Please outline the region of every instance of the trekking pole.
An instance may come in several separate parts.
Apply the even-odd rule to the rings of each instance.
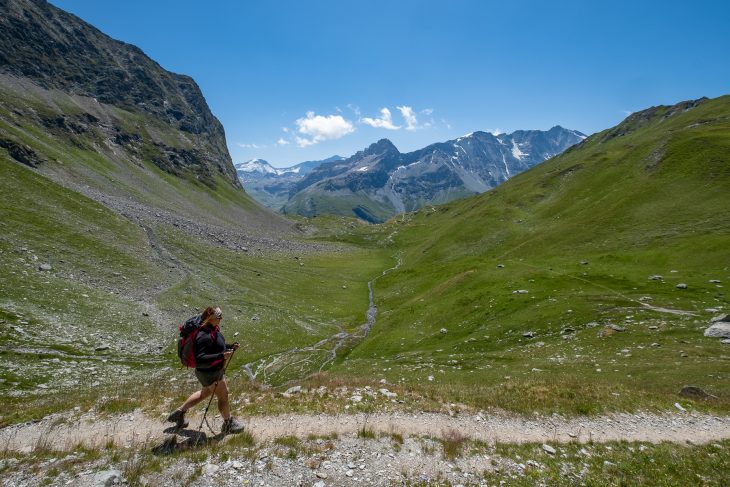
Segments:
[[[210,406],[215,395],[215,391],[220,380],[220,379],[214,383],[214,387],[211,393],[210,399],[204,411],[204,415],[199,426],[198,431],[198,439],[202,431],[203,422],[207,425],[211,433],[215,433],[210,425],[207,421],[207,414]],[[222,371],[221,375],[221,379],[222,379],[232,358],[235,353],[237,349],[233,349],[231,355],[226,362]]]

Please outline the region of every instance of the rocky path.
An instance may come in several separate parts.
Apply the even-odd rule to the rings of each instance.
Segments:
[[[488,443],[521,443],[538,442],[565,443],[574,441],[583,442],[638,441],[655,443],[666,442],[703,444],[730,438],[730,416],[716,416],[694,413],[619,413],[600,417],[567,419],[559,416],[540,416],[526,417],[503,414],[495,415],[476,414],[451,417],[443,413],[387,413],[339,415],[298,415],[257,416],[243,419],[247,429],[259,443],[291,435],[303,438],[336,434],[340,436],[355,436],[364,429],[380,434],[410,436],[446,437],[455,435]],[[91,413],[71,418],[69,414],[52,415],[39,422],[9,426],[0,430],[0,443],[3,449],[27,453],[41,447],[57,450],[69,450],[81,444],[93,448],[99,448],[112,443],[122,447],[147,446],[162,443],[166,436],[164,430],[170,425],[161,417],[150,417],[139,411],[119,416],[100,418]],[[191,417],[189,433],[193,433],[200,423],[200,415]],[[214,429],[220,429],[220,417],[211,422]],[[211,434],[204,426],[204,432]]]

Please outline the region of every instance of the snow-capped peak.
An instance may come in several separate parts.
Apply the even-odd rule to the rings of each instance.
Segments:
[[[235,165],[235,167],[238,171],[250,173],[257,172],[263,174],[274,174],[278,175],[283,173],[272,166],[266,161],[262,159],[253,159],[248,161]]]

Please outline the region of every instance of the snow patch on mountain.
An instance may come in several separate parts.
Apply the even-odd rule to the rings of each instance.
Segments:
[[[527,153],[522,152],[519,147],[520,144],[519,144],[513,140],[512,143],[512,149],[511,149],[513,157],[517,159],[521,160],[525,157],[530,155]]]

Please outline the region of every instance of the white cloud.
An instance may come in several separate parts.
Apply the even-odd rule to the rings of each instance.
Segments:
[[[378,128],[384,128],[390,130],[398,130],[402,127],[400,126],[393,125],[391,111],[387,108],[383,108],[380,110],[381,114],[381,118],[375,118],[365,117],[360,119],[360,122],[373,127]]]
[[[296,139],[297,145],[302,148],[307,147],[311,145],[318,143],[311,140],[303,138],[297,136]]]
[[[286,133],[289,133],[289,128],[287,127],[282,127],[282,131]]]
[[[415,131],[418,127],[418,123],[417,118],[412,108],[408,106],[399,106],[395,108],[397,108],[405,120],[406,124],[406,130]]]
[[[487,132],[491,133],[492,135],[497,136],[505,132],[502,131],[498,128],[495,129],[487,129]]]
[[[355,105],[351,104],[347,104],[347,108],[351,110],[357,117],[360,117],[361,115],[361,111],[359,107]]]
[[[280,146],[284,145],[288,145],[289,143],[290,142],[282,138],[279,138],[276,143],[276,144]]]
[[[433,108],[428,108],[421,110],[420,114],[421,113],[427,115],[432,115],[434,111]]]
[[[250,144],[246,143],[236,143],[237,146],[243,148],[250,148],[257,149],[265,147],[266,146],[260,146],[254,143]]]
[[[299,133],[307,136],[310,138],[296,137],[297,143],[300,147],[306,147],[325,140],[331,140],[338,139],[350,133],[354,132],[354,127],[352,123],[346,120],[340,115],[330,115],[326,116],[318,115],[311,111],[303,118],[297,119],[296,123]]]

